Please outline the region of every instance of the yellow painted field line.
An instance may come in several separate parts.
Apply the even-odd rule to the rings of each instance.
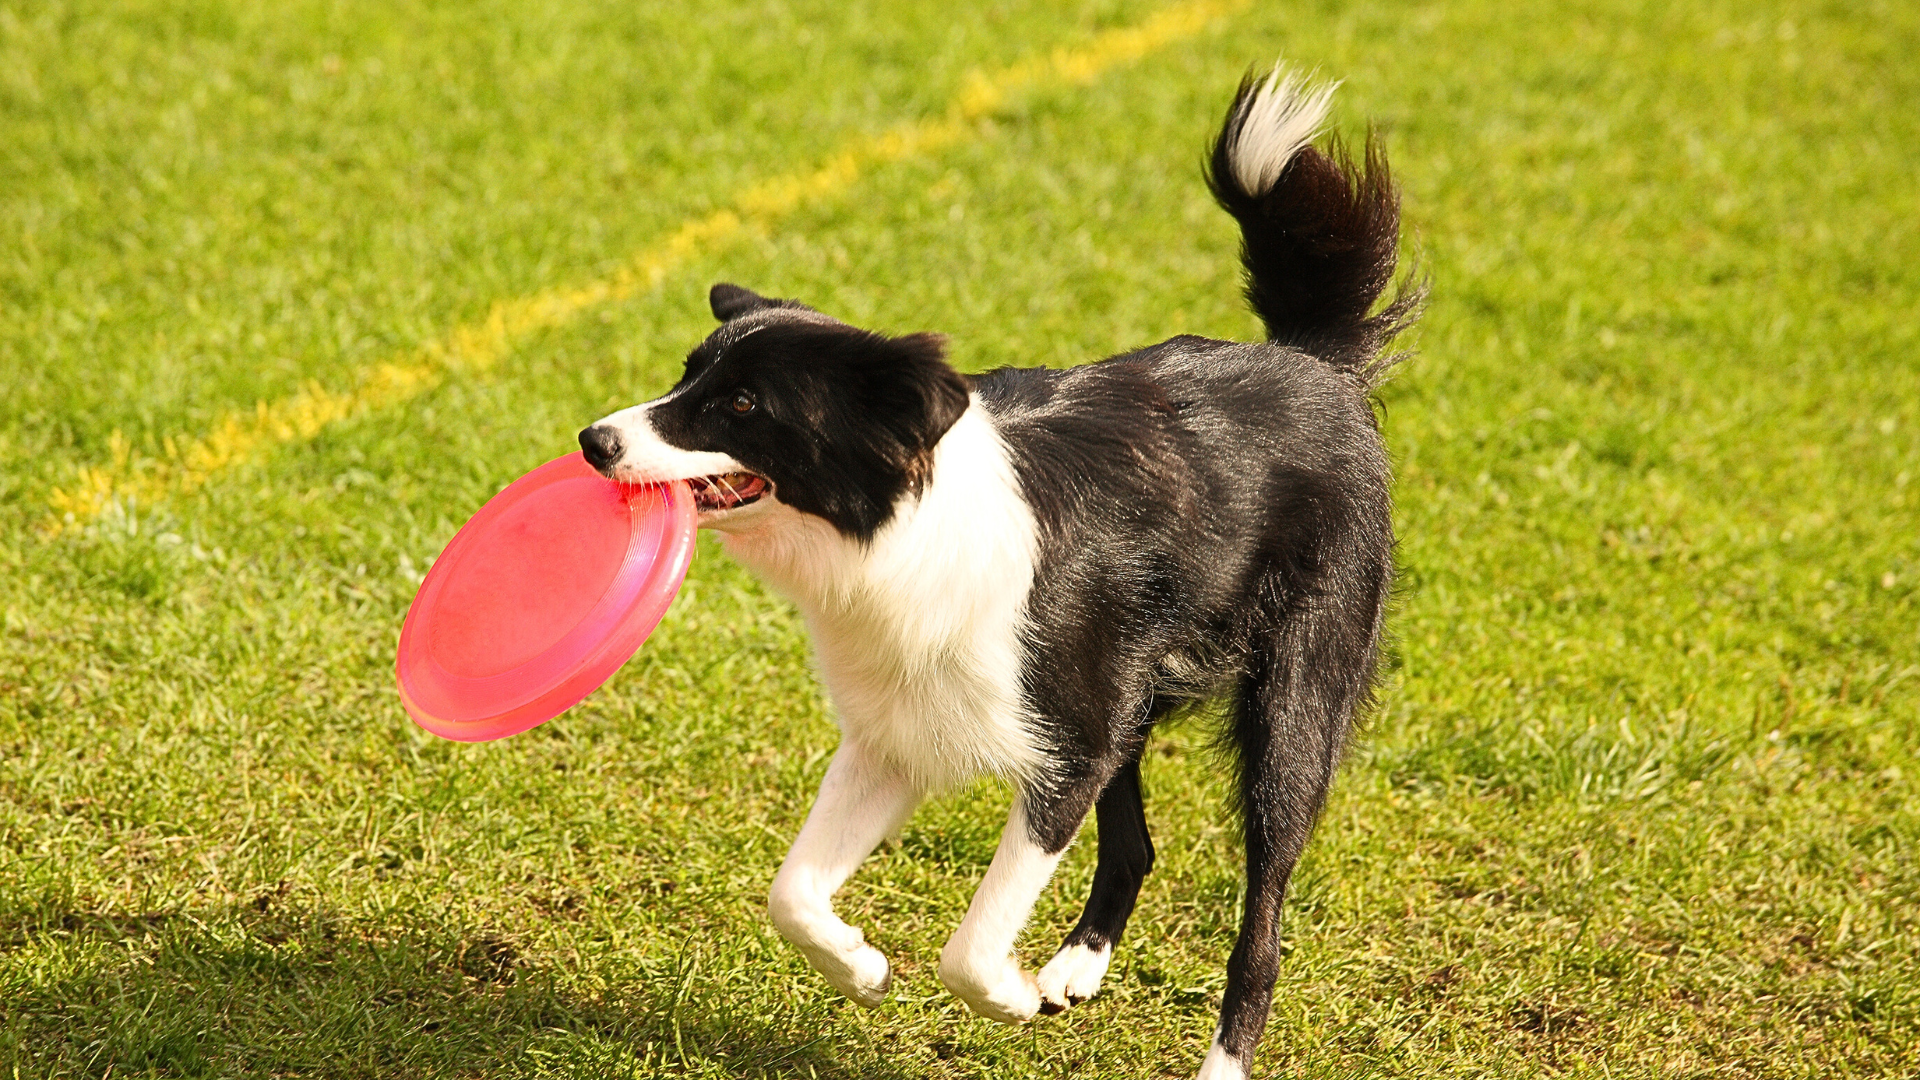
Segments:
[[[973,73],[944,115],[855,140],[817,169],[773,178],[750,187],[732,206],[689,221],[603,279],[496,302],[482,320],[457,326],[437,340],[370,368],[349,389],[333,390],[314,381],[284,399],[226,415],[208,435],[186,440],[166,439],[158,457],[138,456],[118,431],[110,438],[110,462],[81,468],[73,485],[50,492],[49,534],[84,525],[109,513],[157,503],[199,489],[216,477],[278,446],[310,439],[335,422],[405,402],[438,385],[452,371],[484,371],[511,353],[517,339],[569,323],[590,309],[647,293],[691,259],[718,250],[750,229],[765,226],[804,205],[846,191],[869,168],[952,146],[976,132],[978,122],[1016,91],[1086,84],[1116,65],[1128,63],[1196,33],[1219,18],[1246,7],[1251,0],[1190,0],[1165,8],[1138,25],[1100,32],[1083,45],[1032,57],[990,73]]]

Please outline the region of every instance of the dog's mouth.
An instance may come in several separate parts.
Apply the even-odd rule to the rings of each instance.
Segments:
[[[771,485],[765,478],[750,472],[741,471],[709,476],[689,478],[687,482],[692,490],[697,512],[708,514],[728,511],[757,502],[771,491]]]

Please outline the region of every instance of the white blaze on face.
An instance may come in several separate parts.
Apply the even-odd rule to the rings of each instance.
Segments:
[[[661,439],[651,420],[650,412],[659,402],[655,401],[631,407],[608,415],[593,426],[611,428],[618,434],[622,450],[610,469],[612,478],[620,482],[637,484],[681,480],[746,471],[746,467],[728,454],[709,451],[689,451],[672,446]]]

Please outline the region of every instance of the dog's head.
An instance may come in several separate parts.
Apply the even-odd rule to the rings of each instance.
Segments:
[[[944,339],[932,333],[890,337],[852,327],[794,301],[765,298],[738,286],[720,283],[711,289],[710,306],[722,325],[689,354],[683,376],[664,397],[613,413],[579,434],[586,459],[607,477],[632,484],[686,479],[694,489],[701,524],[724,529],[748,528],[775,503],[820,517],[846,536],[865,540],[890,519],[899,500],[919,493],[930,469],[933,448],[969,405],[967,383],[944,361]]]

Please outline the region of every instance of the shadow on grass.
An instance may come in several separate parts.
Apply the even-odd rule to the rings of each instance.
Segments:
[[[676,970],[633,966],[596,995],[563,989],[555,973],[527,960],[510,940],[469,927],[357,924],[313,912],[262,912],[257,903],[219,912],[110,915],[43,906],[0,924],[0,1070],[35,1076],[193,1077],[222,1075],[459,1077],[519,1075],[651,1076],[660,1073],[750,1077],[801,1074],[846,1078],[899,1076],[872,1047],[841,1037],[826,1005],[805,1001],[750,1016],[729,1012],[730,1003],[753,998],[709,984],[691,964]]]

